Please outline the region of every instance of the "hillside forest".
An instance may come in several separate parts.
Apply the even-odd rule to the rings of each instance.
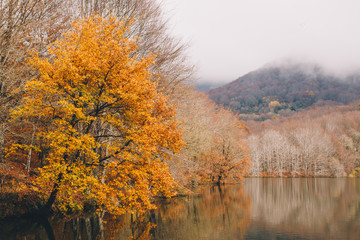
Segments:
[[[281,116],[288,116],[297,111],[313,106],[319,107],[324,106],[346,105],[360,98],[360,75],[356,74],[344,75],[344,76],[333,74],[316,64],[291,61],[288,62],[269,64],[259,69],[249,73],[226,85],[212,89],[208,93],[210,97],[217,103],[225,106],[239,113],[243,120],[264,120]]]
[[[329,177],[358,176],[360,167],[359,142],[360,131],[359,124],[359,93],[360,76],[356,74],[341,77],[329,73],[316,64],[293,62],[286,62],[268,65],[243,76],[232,82],[220,87],[212,89],[207,92],[215,102],[239,114],[240,118],[245,121],[251,131],[247,139],[251,150],[251,168],[249,176],[303,177]]]
[[[261,69],[262,78],[253,72],[230,84],[205,93],[201,93],[192,87],[196,70],[187,57],[187,45],[170,36],[159,4],[154,0],[6,0],[0,2],[0,218],[11,215],[31,214],[46,215],[57,213],[68,215],[95,210],[117,215],[132,213],[141,214],[155,207],[154,199],[193,194],[193,187],[203,184],[241,183],[247,177],[332,177],[355,176],[360,164],[360,115],[357,101],[359,94],[356,79],[341,84],[335,79],[329,80],[320,73],[307,84],[308,72],[272,70],[270,75]],[[289,86],[284,96],[281,86]],[[268,81],[272,75],[276,76],[276,81]]]

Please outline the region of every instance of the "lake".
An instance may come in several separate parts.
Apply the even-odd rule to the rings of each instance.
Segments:
[[[93,216],[71,219],[24,219],[4,222],[0,222],[0,239],[32,239],[36,240],[49,239],[126,239],[130,237],[134,239],[174,239],[178,240],[195,239],[213,240],[224,239],[360,239],[360,179],[332,178],[296,178],[292,179],[250,178],[243,184],[218,187],[204,187],[198,190],[200,194],[195,196],[163,201],[156,210],[151,211],[145,218],[136,220],[135,216],[123,216],[113,220],[108,216],[101,217]]]

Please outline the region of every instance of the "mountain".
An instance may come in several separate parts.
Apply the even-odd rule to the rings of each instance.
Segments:
[[[288,115],[295,111],[313,106],[336,105],[348,104],[352,101],[360,99],[360,75],[353,75],[345,77],[338,77],[328,74],[319,66],[311,64],[287,64],[283,65],[269,65],[258,70],[249,73],[232,82],[220,87],[212,89],[207,92],[210,98],[217,103],[229,108],[240,113],[243,119],[248,119],[263,120],[280,115]]]

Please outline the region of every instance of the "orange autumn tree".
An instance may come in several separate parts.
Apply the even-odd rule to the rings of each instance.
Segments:
[[[46,201],[43,211],[47,211],[55,204],[58,209],[63,212],[82,210],[84,203],[95,204],[100,209],[115,214],[146,210],[153,207],[150,200],[155,196],[161,195],[169,197],[173,194],[174,183],[167,166],[164,162],[172,152],[177,152],[182,145],[181,136],[174,119],[175,109],[156,89],[156,84],[151,81],[151,73],[148,69],[152,63],[153,57],[138,58],[135,52],[137,48],[135,41],[127,37],[127,29],[123,23],[115,18],[106,19],[96,16],[79,21],[75,21],[71,29],[64,36],[62,40],[56,42],[49,48],[50,58],[42,59],[35,53],[29,63],[40,73],[28,83],[22,105],[12,113],[13,118],[18,120],[37,123],[36,139],[32,145],[14,144],[11,151],[19,149],[33,149],[39,151],[46,148],[45,166],[39,169],[40,172],[35,182],[41,195]]]
[[[224,109],[219,109],[213,117],[213,123],[216,131],[214,133],[210,138],[211,144],[210,150],[202,155],[201,160],[202,158],[200,174],[204,182],[220,185],[226,183],[236,183],[244,181],[244,177],[248,172],[250,168],[250,152],[248,144],[244,140],[249,130],[243,123],[239,121],[236,115],[229,111]]]

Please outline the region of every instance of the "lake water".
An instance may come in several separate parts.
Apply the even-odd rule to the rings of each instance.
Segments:
[[[187,240],[202,239],[206,240],[229,239],[354,239],[360,239],[360,179],[345,179],[311,178],[307,179],[297,178],[293,179],[249,178],[244,184],[219,187],[206,187],[200,190],[200,195],[162,202],[158,208],[150,212],[145,218],[136,220],[134,216],[124,216],[116,219],[94,216],[66,220],[62,219],[28,219],[0,222],[0,239],[32,239],[36,240],[49,239],[126,239],[130,237],[134,239],[175,239]]]

